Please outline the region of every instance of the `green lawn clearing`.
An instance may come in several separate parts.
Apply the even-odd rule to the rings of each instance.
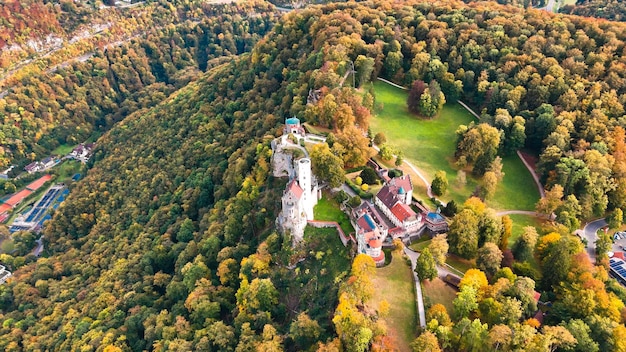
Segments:
[[[430,182],[437,170],[445,170],[450,181],[454,180],[457,172],[453,165],[456,136],[455,132],[460,124],[468,124],[474,119],[460,104],[446,104],[438,117],[431,119],[422,119],[409,113],[406,106],[407,92],[377,80],[374,84],[377,103],[382,103],[383,107],[370,121],[372,133],[383,132],[389,144],[403,151],[405,159],[409,161],[425,173]],[[476,185],[476,181],[468,177],[467,186],[459,188],[451,187],[449,193],[449,198],[462,202]]]
[[[440,278],[436,278],[430,281],[426,280],[422,281],[422,290],[424,297],[426,310],[436,304],[441,304],[445,306],[449,315],[453,316],[453,301],[456,297],[457,291],[451,286],[442,281]]]
[[[73,145],[63,144],[59,146],[52,151],[51,154],[56,155],[64,156],[71,152],[76,146],[77,145]]]
[[[468,270],[475,267],[475,265],[474,261],[464,259],[452,254],[448,254],[448,256],[446,259],[446,263],[452,267],[456,269],[462,273],[464,273]]]
[[[406,106],[407,92],[377,80],[374,84],[377,104],[382,104],[382,109],[377,112],[370,122],[373,133],[383,132],[389,144],[403,151],[405,159],[413,164],[422,171],[430,182],[438,170],[444,170],[447,174],[450,185],[448,193],[441,198],[446,201],[453,199],[461,203],[471,195],[479,182],[468,173],[466,184],[457,184],[456,179],[458,171],[454,164],[454,157],[456,136],[455,132],[462,123],[466,125],[475,120],[473,116],[458,103],[447,103],[439,115],[432,119],[422,119],[409,113]],[[531,176],[517,156],[511,156],[503,160],[505,176],[498,188],[497,193],[493,200],[488,202],[489,206],[498,209],[511,209],[532,210],[539,197],[537,189],[532,180]],[[417,189],[416,195],[424,197],[424,193]]]
[[[386,300],[389,304],[389,315],[383,318],[387,324],[388,330],[388,334],[396,343],[398,350],[403,351],[410,351],[409,345],[415,338],[416,328],[418,324],[416,309],[415,291],[413,277],[410,266],[402,257],[401,253],[394,252],[390,264],[382,268],[377,269],[373,278],[374,294],[369,304],[377,310],[381,301]]]
[[[53,169],[53,170],[59,177],[54,181],[59,182],[66,182],[70,180],[72,176],[76,174],[76,173],[80,173],[83,168],[84,164],[79,161],[75,160],[65,160],[65,161]]]
[[[529,210],[533,210],[540,197],[537,187],[530,173],[523,163],[517,155],[512,155],[503,158],[503,171],[505,175],[498,187],[495,195],[492,200],[488,201],[489,206],[495,209],[506,209]]]
[[[424,236],[417,241],[412,243],[409,247],[414,250],[420,252],[431,244],[431,240],[429,236]]]
[[[524,227],[529,226],[533,226],[539,229],[542,224],[542,220],[534,216],[526,215],[513,214],[509,216],[513,222],[512,233],[509,239],[509,248],[511,248],[517,239],[523,232]]]
[[[348,216],[340,210],[339,205],[326,194],[318,201],[318,202],[314,209],[314,219],[324,221],[334,221],[338,223],[346,235],[349,236],[350,233],[354,232],[352,225],[349,220]]]

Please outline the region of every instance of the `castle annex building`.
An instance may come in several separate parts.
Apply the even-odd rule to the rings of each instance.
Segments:
[[[412,193],[413,189],[411,179],[409,175],[393,178],[383,186],[374,199],[375,203],[387,218],[396,226],[403,229],[408,233],[413,233],[418,231],[422,225],[422,215],[415,212],[410,206],[412,199]]]

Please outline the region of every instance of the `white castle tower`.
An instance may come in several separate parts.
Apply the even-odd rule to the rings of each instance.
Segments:
[[[318,200],[318,188],[312,174],[311,167],[311,161],[307,158],[302,158],[295,162],[296,177],[289,182],[283,194],[282,201],[282,210],[277,223],[285,230],[290,230],[293,237],[294,242],[298,242],[302,240],[307,221],[314,219],[313,209]]]
[[[310,159],[306,158],[298,159],[297,166],[297,172],[298,182],[303,191],[303,207],[306,214],[307,219],[312,220],[313,218],[313,209],[314,205],[313,200],[317,198],[312,193],[312,186],[311,163]]]

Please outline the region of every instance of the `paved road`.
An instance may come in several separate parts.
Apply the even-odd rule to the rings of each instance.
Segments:
[[[517,154],[518,156],[525,166],[530,173],[538,189],[541,198],[545,198],[545,193],[544,188],[541,184],[539,177],[535,171],[527,161],[523,157],[520,151],[518,149]],[[480,116],[475,112],[465,103],[459,100],[456,101],[462,106],[469,112],[477,119],[479,120]]]
[[[480,120],[480,116],[475,112],[467,105],[463,102],[459,100],[456,101],[461,105],[477,119]]]
[[[555,10],[555,0],[549,0],[545,8],[539,8],[545,10],[549,12],[558,12],[558,8],[557,11],[553,11]]]
[[[539,177],[536,172],[532,167],[525,159],[519,150],[518,149],[517,154],[518,156],[522,162],[526,167],[530,173],[538,189],[541,198],[545,198],[545,191],[543,186],[540,181]]]
[[[423,296],[420,283],[420,280],[415,271],[416,261],[420,254],[416,252],[405,246],[404,248],[404,252],[408,257],[410,259],[411,263],[412,272],[414,276],[414,280],[416,291],[416,299],[418,311],[419,321],[422,328],[426,326],[425,310],[423,302]]]
[[[44,248],[43,239],[43,235],[36,241],[37,245],[33,251],[32,254],[36,256],[37,257],[39,257],[42,252]]]
[[[405,90],[407,90],[407,88],[394,83],[390,81],[380,77],[377,77],[377,79],[388,84],[400,89]]]
[[[534,211],[516,210],[507,210],[503,211],[500,211],[496,213],[497,216],[510,215],[526,215],[538,217],[542,215]]]
[[[432,192],[431,185],[428,181],[424,175],[420,170],[407,160],[403,160],[403,163],[407,165],[422,181],[425,185],[427,189],[427,194],[429,198],[436,198],[434,194]],[[372,146],[377,152],[381,150],[380,149],[379,147],[373,144]],[[447,203],[442,201],[438,199],[440,203],[445,206]]]
[[[608,225],[605,219],[600,219],[587,223],[583,229],[582,234],[587,240],[587,252],[593,264],[595,261],[596,254],[595,252],[597,236],[597,231],[602,228]]]

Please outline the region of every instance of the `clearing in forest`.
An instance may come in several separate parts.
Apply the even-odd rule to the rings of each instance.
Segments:
[[[466,125],[475,120],[472,115],[457,103],[447,103],[438,116],[432,119],[425,119],[409,114],[406,104],[408,92],[376,80],[374,84],[376,104],[382,107],[369,122],[373,133],[384,132],[388,144],[402,151],[405,159],[411,162],[424,173],[426,178],[431,182],[437,170],[445,170],[450,184],[447,194],[441,197],[445,202],[452,199],[462,204],[474,191],[479,183],[468,171],[465,185],[458,183],[456,179],[458,171],[455,165],[454,155],[456,147],[456,131],[459,125]],[[506,175],[499,185],[495,196],[487,202],[488,206],[497,209],[533,210],[539,194],[530,174],[518,157],[516,155],[503,158],[503,170]],[[418,196],[426,198],[425,191],[417,192]],[[424,188],[416,186],[416,191]]]

